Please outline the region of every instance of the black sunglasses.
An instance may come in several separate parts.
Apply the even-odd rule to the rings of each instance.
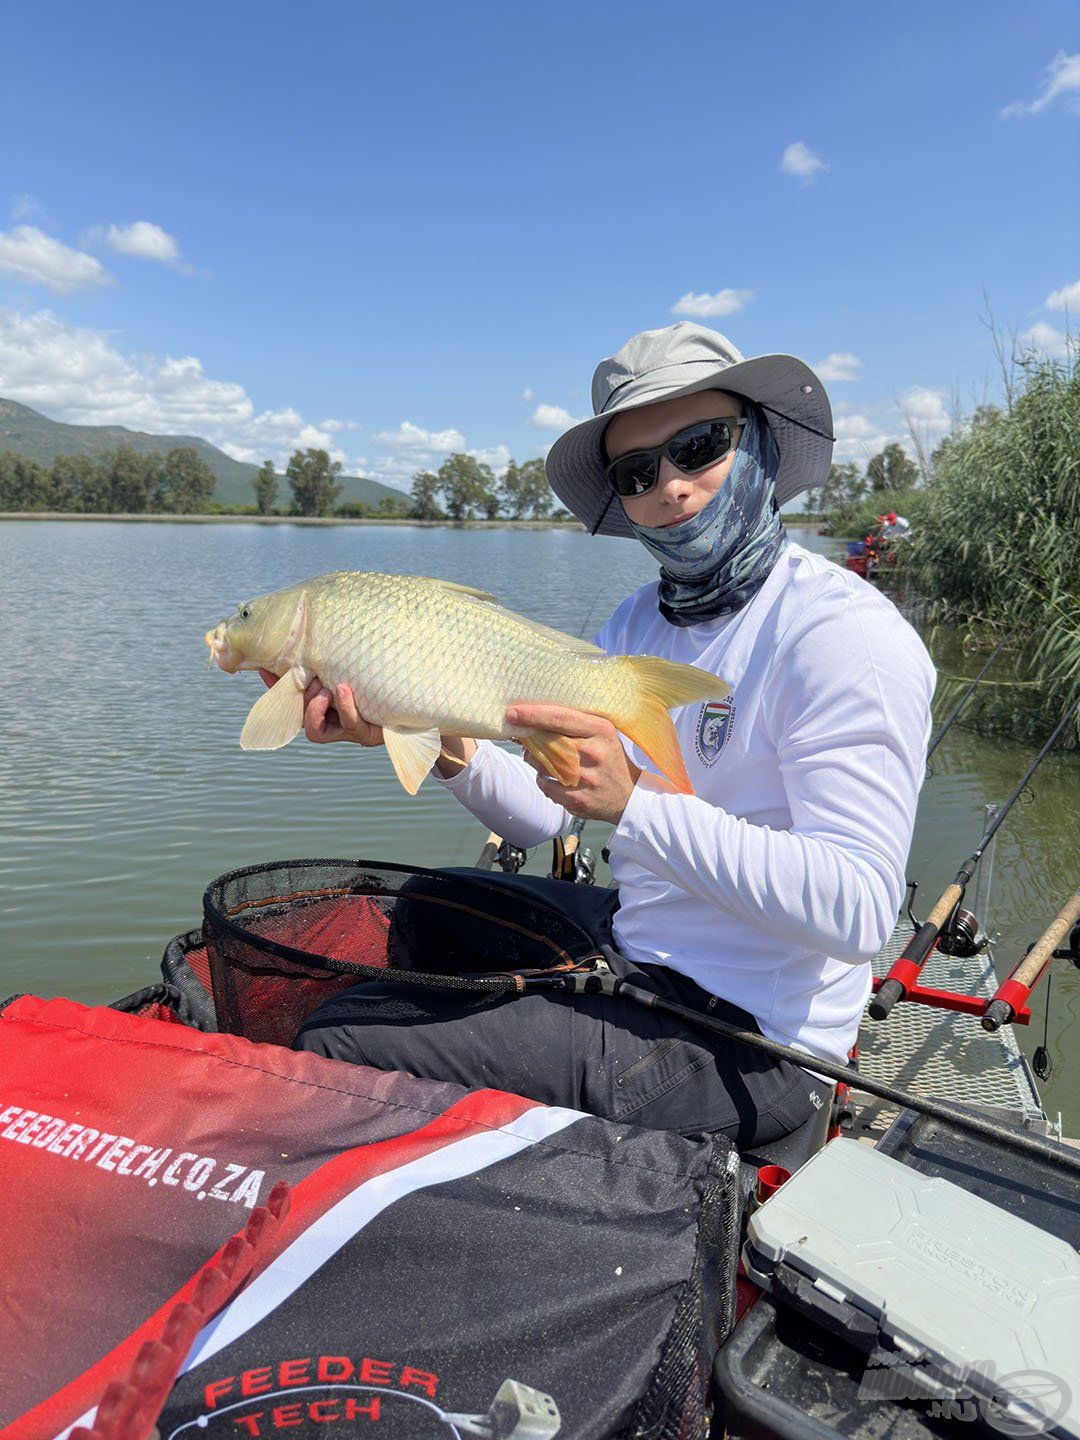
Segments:
[[[734,430],[744,422],[745,416],[735,415],[698,422],[677,432],[657,447],[632,451],[613,460],[605,468],[605,474],[615,493],[625,497],[640,496],[652,489],[658,481],[660,459],[665,457],[681,472],[692,474],[711,466],[728,454],[734,446]]]

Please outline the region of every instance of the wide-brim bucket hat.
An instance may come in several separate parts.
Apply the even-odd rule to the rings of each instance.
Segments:
[[[603,432],[613,416],[627,410],[712,388],[726,390],[756,402],[765,412],[781,457],[774,493],[780,506],[805,490],[821,484],[828,476],[834,442],[831,406],[821,380],[805,362],[787,354],[766,354],[746,359],[724,335],[692,322],[679,322],[671,326],[634,335],[616,354],[597,365],[592,386],[594,418],[575,425],[555,442],[546,460],[547,481],[560,500],[591,532],[632,537],[632,529],[606,477]]]

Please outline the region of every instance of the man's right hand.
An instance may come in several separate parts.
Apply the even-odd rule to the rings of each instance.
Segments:
[[[308,739],[314,743],[322,744],[346,741],[370,748],[384,743],[382,727],[368,723],[359,715],[352,687],[346,684],[337,685],[332,692],[316,677],[308,685],[304,698],[304,729]],[[265,684],[271,687],[277,683],[278,677],[270,671],[260,668],[259,673]]]

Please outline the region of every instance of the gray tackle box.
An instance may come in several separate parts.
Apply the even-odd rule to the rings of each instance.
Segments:
[[[1051,1434],[1080,1438],[1080,1257],[1071,1245],[942,1178],[924,1175],[855,1140],[837,1139],[827,1145],[750,1218],[743,1258],[751,1280],[871,1356],[879,1367],[891,1367],[899,1379],[930,1397],[973,1396],[983,1419],[1000,1433],[1014,1436]]]

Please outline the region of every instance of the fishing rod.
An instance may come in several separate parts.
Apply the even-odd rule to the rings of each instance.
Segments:
[[[617,995],[649,1008],[668,1013],[701,1028],[804,1068],[810,1064],[815,1072],[904,1108],[908,1108],[987,1139],[1005,1143],[1014,1149],[1080,1174],[1080,1151],[1057,1145],[1027,1133],[1009,1129],[975,1113],[919,1096],[848,1067],[767,1038],[759,1032],[741,1029],[717,1017],[671,1001],[615,975],[608,970],[525,978],[523,990],[553,989],[576,994]]]
[[[575,816],[564,835],[556,836],[553,842],[552,877],[576,883],[590,885],[595,884],[595,859],[593,851],[580,843],[586,821]],[[525,852],[503,840],[496,832],[490,832],[474,868],[490,871],[497,863],[506,872],[514,873],[520,869],[527,858]],[[578,638],[582,637],[587,629],[601,597],[605,593],[602,588],[595,592],[589,611],[578,632]]]
[[[1080,966],[1080,888],[1065,904],[1043,934],[1020,958],[1009,975],[999,986],[981,1018],[982,1029],[994,1033],[1023,1011],[1031,993],[1054,958],[1070,958]],[[1068,948],[1059,948],[1067,937]]]
[[[1002,639],[955,706],[929,746],[926,758],[927,762],[966,706],[981,681],[999,654],[1012,637],[1009,635]]]
[[[506,873],[516,873],[525,863],[527,856],[524,850],[503,839],[493,830],[488,836],[480,855],[473,867],[480,870],[492,870],[496,864]]]
[[[1079,696],[1065,713],[1012,794],[987,827],[978,844],[911,938],[870,1001],[867,1011],[874,1020],[885,1020],[897,1001],[907,996],[932,951],[943,937],[948,941],[947,953],[962,955],[977,953],[976,937],[977,923],[969,913],[960,909],[965,891],[985,850],[1059,735],[1080,708]]]

